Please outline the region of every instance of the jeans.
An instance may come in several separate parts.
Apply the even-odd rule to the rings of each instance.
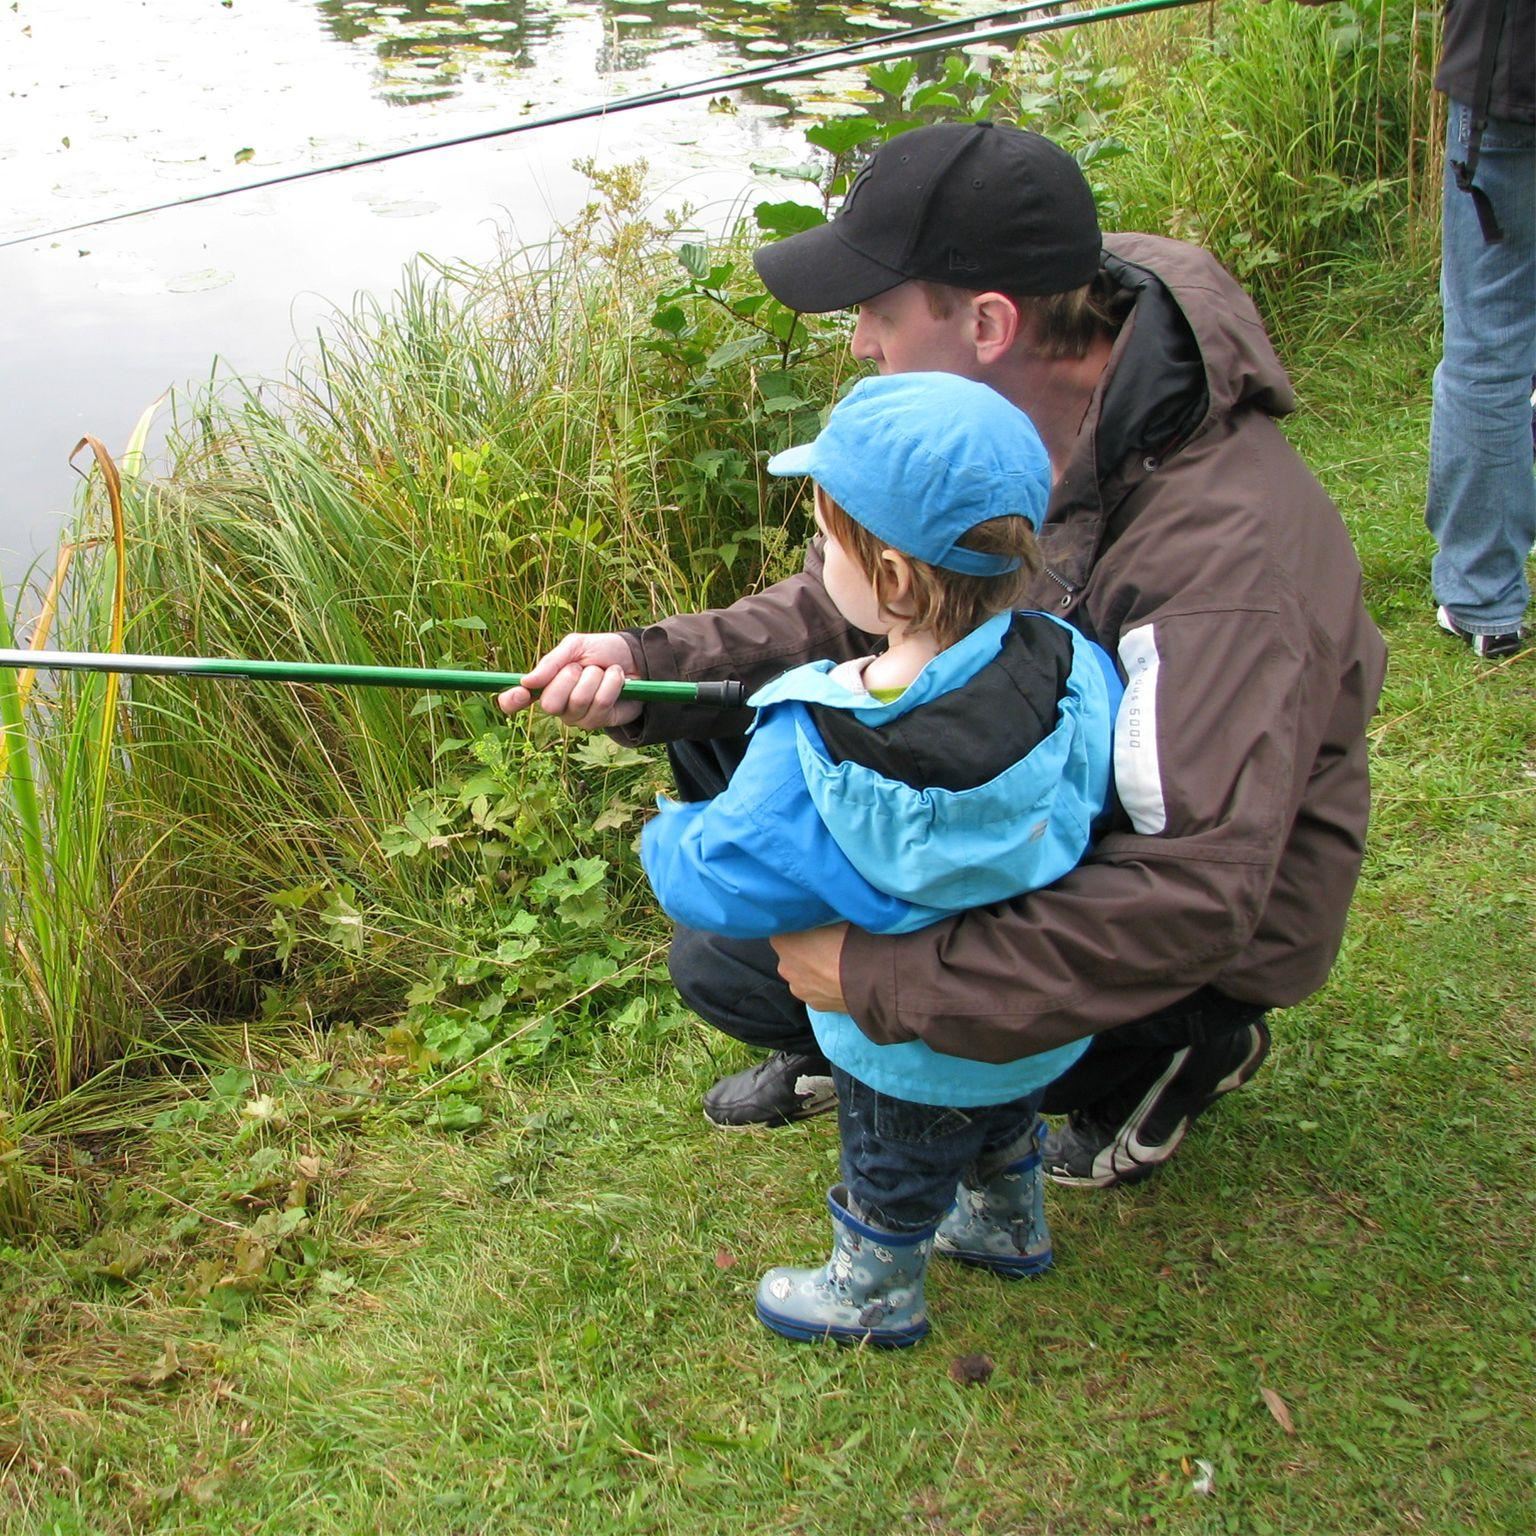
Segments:
[[[1038,1092],[1001,1105],[955,1109],[919,1104],[886,1096],[834,1066],[832,1074],[838,1097],[842,1179],[856,1215],[895,1234],[925,1231],[935,1226],[953,1203],[962,1174],[978,1186],[1034,1150],[1033,1130],[1040,1097]]]
[[[1426,522],[1439,548],[1432,565],[1433,594],[1463,630],[1477,634],[1503,634],[1518,630],[1530,599],[1525,563],[1536,541],[1536,479],[1533,475],[1531,393],[1536,367],[1536,125],[1490,118],[1473,180],[1487,192],[1506,237],[1500,244],[1485,244],[1471,196],[1457,189],[1450,161],[1464,159],[1471,117],[1468,106],[1451,103],[1443,202],[1442,299],[1444,318],[1443,358],[1434,374]]]

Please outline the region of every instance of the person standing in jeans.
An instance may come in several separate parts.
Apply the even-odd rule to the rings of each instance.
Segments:
[[[1531,393],[1536,364],[1536,4],[1531,0],[1448,0],[1436,85],[1449,99],[1442,242],[1443,357],[1434,374],[1426,522],[1438,545],[1431,575],[1439,625],[1465,640],[1479,657],[1508,656],[1520,648],[1530,595],[1525,563],[1536,541],[1536,479],[1533,475]]]

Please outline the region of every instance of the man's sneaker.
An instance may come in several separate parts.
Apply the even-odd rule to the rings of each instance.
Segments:
[[[829,1112],[837,1103],[827,1060],[819,1054],[779,1052],[754,1066],[718,1081],[704,1097],[704,1114],[711,1123],[724,1129],[758,1125],[779,1126]]]
[[[1457,624],[1446,607],[1442,605],[1437,609],[1437,622],[1442,629],[1466,642],[1475,654],[1482,657],[1496,658],[1513,654],[1520,650],[1523,642],[1523,632],[1518,627],[1510,632],[1495,634],[1474,633],[1463,628]]]
[[[1176,1151],[1192,1122],[1218,1098],[1248,1082],[1263,1062],[1271,1039],[1263,1020],[1257,1020],[1198,1046],[1179,1048],[1150,1085],[1138,1081],[1129,1093],[1122,1093],[1087,1110],[1074,1112],[1047,1139],[1043,1156],[1048,1177],[1055,1183],[1077,1187],[1108,1188],[1149,1179]]]

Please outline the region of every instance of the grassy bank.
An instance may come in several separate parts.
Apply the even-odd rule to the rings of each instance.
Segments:
[[[657,758],[500,720],[478,699],[192,682],[135,683],[122,709],[85,690],[0,695],[9,750],[31,733],[33,775],[0,799],[0,1531],[26,1533],[901,1531],[1002,1536],[1117,1532],[1499,1533],[1531,1527],[1536,1473],[1529,1274],[1536,811],[1536,652],[1484,666],[1432,626],[1421,509],[1436,304],[1406,140],[1418,100],[1411,54],[1351,75],[1407,9],[1390,0],[1342,51],[1319,52],[1323,16],[1292,6],[1251,8],[1208,35],[1187,15],[1090,67],[1072,48],[1033,60],[1013,84],[1087,154],[1109,112],[1133,154],[1095,153],[1090,169],[1117,221],[1159,228],[1206,208],[1202,232],[1259,287],[1304,401],[1288,429],[1346,513],[1393,661],[1374,737],[1376,825],[1344,955],[1327,989],[1278,1020],[1271,1066],[1214,1114],[1161,1182],[1118,1194],[1053,1196],[1058,1268],[1026,1287],[941,1266],[930,1340],[898,1357],[788,1346],[751,1321],[750,1292],[763,1267],[818,1254],[837,1147],[829,1123],[723,1139],[698,1114],[702,1089],[746,1057],[688,1022],[664,976],[664,931],[640,884],[631,843],[664,770]],[[765,452],[804,432],[848,369],[836,326],[792,329],[751,291],[742,249],[705,251],[647,223],[638,179],[599,175],[594,209],[558,250],[415,278],[392,309],[362,311],[298,379],[179,407],[175,476],[125,485],[126,648],[516,670],[557,634],[719,600],[794,564],[805,523],[758,467]],[[105,644],[115,569],[103,553],[78,565],[55,643]],[[56,972],[80,1034],[33,1028]],[[1211,124],[1244,121],[1264,155],[1224,157]],[[80,829],[78,875],[50,877],[48,854]],[[1266,57],[1303,59],[1265,96]],[[1188,124],[1185,155],[1153,153]]]
[[[294,983],[277,960],[260,1026],[182,1086],[148,1135],[71,1143],[80,1228],[4,1255],[0,1425],[8,1530],[19,1532],[651,1531],[1198,1532],[1503,1533],[1530,1525],[1535,1424],[1528,1269],[1536,1216],[1520,1170],[1531,1165],[1536,684],[1528,654],[1486,667],[1432,628],[1420,510],[1433,312],[1387,310],[1364,296],[1295,365],[1305,405],[1291,431],[1346,512],[1394,658],[1374,743],[1378,817],[1347,946],[1329,988],[1279,1021],[1271,1067],[1224,1106],[1160,1183],[1108,1197],[1061,1193],[1051,1200],[1059,1267],[1028,1287],[941,1267],[934,1284],[935,1334],[902,1357],[790,1347],[750,1321],[750,1287],[767,1264],[817,1253],[836,1140],[829,1123],[723,1140],[697,1113],[702,1088],[742,1057],[705,1039],[677,1013],[646,921],[628,901],[625,846],[654,767],[552,755],[541,835],[565,839],[494,864],[517,890],[564,863],[567,943],[556,954],[498,967],[529,934],[454,936],[393,1034],[369,1026],[362,993]],[[550,977],[589,967],[552,1011],[509,997],[503,1047],[448,1073],[473,1015],[513,969]],[[473,878],[445,876],[404,838],[443,901],[475,909]],[[318,943],[324,900],[285,908],[302,945]],[[577,866],[597,846],[609,867],[595,908]],[[433,1074],[413,1070],[431,1028],[444,1055]],[[962,1384],[971,1355],[991,1362],[986,1381]]]
[[[1295,360],[1306,406],[1292,431],[1347,513],[1394,656],[1375,745],[1378,821],[1347,947],[1329,988],[1279,1020],[1271,1067],[1216,1114],[1160,1183],[1106,1197],[1059,1192],[1050,1202],[1059,1266],[1027,1287],[942,1267],[934,1283],[935,1334],[897,1357],[785,1345],[750,1321],[750,1288],[763,1266],[817,1252],[836,1139],[828,1123],[724,1140],[698,1116],[698,1095],[731,1055],[657,1007],[642,1029],[587,1032],[559,1059],[506,1070],[481,1093],[482,1124],[450,1133],[392,1086],[398,1066],[368,1032],[290,1024],[284,1041],[203,1085],[144,1142],[104,1145],[85,1178],[99,1234],[91,1241],[8,1254],[0,1416],[14,1532],[640,1531],[1205,1532],[1500,1533],[1529,1528],[1535,1435],[1528,1263],[1536,1217],[1521,1171],[1532,1161],[1532,911],[1536,874],[1536,677],[1527,658],[1483,667],[1431,627],[1420,514],[1429,333],[1386,322]],[[956,1359],[984,1353],[994,1368],[986,1381],[962,1386]]]
[[[750,233],[712,250],[650,220],[638,171],[593,169],[594,204],[550,251],[514,253],[492,272],[423,267],[390,307],[362,306],[286,381],[177,400],[168,480],[129,473],[107,543],[106,497],[95,495],[54,599],[56,646],[517,671],[565,630],[611,628],[719,601],[791,567],[806,527],[789,489],[761,475],[767,452],[807,433],[849,369],[842,319],[795,318],[766,299],[749,266]],[[0,677],[5,763],[0,789],[0,1234],[78,1227],[60,1137],[132,1119],[168,1083],[137,1068],[203,1062],[197,1040],[299,1017],[377,1027],[414,1071],[455,1070],[454,1092],[473,1088],[477,1061],[516,1038],[523,1062],[562,1025],[649,1003],[631,989],[655,925],[625,850],[646,799],[644,763],[508,729],[483,698],[384,691],[140,679],[118,696],[100,678],[69,674],[23,696]],[[956,60],[935,83],[897,65],[871,72],[896,120],[960,111],[1007,112],[1047,128],[1083,155],[1110,222],[1198,235],[1254,283],[1276,332],[1295,348],[1316,348],[1345,311],[1423,326],[1430,280],[1412,133],[1427,111],[1423,27],[1405,0],[1380,0],[1375,28],[1294,6],[1175,13],[1082,36],[1046,38],[988,72]],[[834,197],[858,141],[893,124],[844,119],[811,132]],[[772,230],[815,216],[799,203],[757,215]]]

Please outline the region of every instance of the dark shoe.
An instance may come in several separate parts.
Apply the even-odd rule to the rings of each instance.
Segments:
[[[1489,634],[1471,632],[1458,625],[1444,605],[1437,609],[1437,622],[1442,629],[1466,642],[1475,654],[1482,657],[1495,658],[1514,654],[1520,650],[1523,642],[1523,633],[1518,627],[1509,633]]]
[[[703,1098],[706,1119],[720,1128],[733,1128],[758,1125],[779,1126],[829,1112],[837,1103],[827,1060],[819,1054],[777,1052],[754,1066],[718,1081]]]
[[[1263,1063],[1271,1040],[1263,1020],[1257,1020],[1196,1047],[1178,1048],[1153,1082],[1140,1081],[1087,1110],[1072,1113],[1047,1139],[1044,1154],[1047,1176],[1055,1183],[1077,1187],[1108,1188],[1149,1179],[1176,1151],[1193,1121],[1219,1098],[1246,1083]]]

